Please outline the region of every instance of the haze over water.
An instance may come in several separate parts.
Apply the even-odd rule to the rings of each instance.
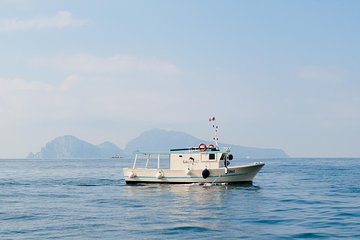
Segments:
[[[185,132],[202,139],[212,139],[207,122],[208,117],[216,116],[220,127],[220,142],[253,147],[282,149],[291,157],[360,157],[360,52],[359,43],[360,1],[354,0],[251,1],[211,0],[182,1],[150,0],[106,0],[49,1],[37,0],[1,0],[0,8],[0,158],[23,158],[31,152],[38,152],[45,143],[59,136],[72,135],[95,144],[110,141],[123,149],[128,141],[146,130],[156,128]]]
[[[360,159],[277,159],[265,160],[266,164],[257,176],[252,184],[204,187],[196,185],[125,185],[123,178],[121,168],[130,164],[130,160],[1,160],[0,189],[0,239],[180,239],[184,238],[199,239],[299,239],[305,238],[356,239],[360,238],[360,211],[358,202],[360,194],[359,178],[360,170]]]

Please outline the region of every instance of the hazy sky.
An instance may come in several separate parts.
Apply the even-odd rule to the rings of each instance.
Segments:
[[[25,157],[30,151],[38,152],[45,143],[59,136],[70,134],[95,144],[108,140],[123,148],[128,141],[144,131],[154,127],[185,132],[204,139],[211,139],[212,135],[208,117],[215,115],[220,125],[220,142],[258,147],[281,148],[294,157],[352,157],[360,155],[360,1],[332,1],[328,0],[310,1],[190,1],[182,0],[176,1],[64,0],[58,1],[0,0],[0,157]]]

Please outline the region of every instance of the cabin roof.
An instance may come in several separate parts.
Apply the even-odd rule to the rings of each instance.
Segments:
[[[160,155],[183,154],[202,154],[221,153],[227,153],[229,149],[230,148],[222,148],[220,149],[208,149],[205,151],[201,151],[197,149],[186,150],[182,149],[173,149],[169,151],[140,151],[138,150],[133,152],[133,154],[151,155],[155,155],[160,154]]]

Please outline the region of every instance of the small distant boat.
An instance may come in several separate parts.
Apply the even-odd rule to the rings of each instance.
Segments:
[[[123,172],[126,183],[201,183],[205,184],[214,183],[228,183],[251,182],[256,175],[266,163],[261,162],[257,162],[236,166],[229,166],[233,156],[230,152],[230,148],[225,147],[219,148],[218,143],[217,130],[219,126],[213,125],[215,132],[215,144],[211,144],[207,145],[202,143],[197,147],[184,148],[178,149],[172,149],[168,152],[142,152],[138,151],[134,152],[135,157],[132,168],[123,168]],[[146,164],[142,167],[138,167],[140,160],[144,160]],[[156,167],[149,167],[152,161],[154,166],[154,160]],[[215,118],[210,118],[209,121],[215,121]]]
[[[113,154],[112,159],[116,159],[121,158],[118,154],[115,155],[114,156]]]

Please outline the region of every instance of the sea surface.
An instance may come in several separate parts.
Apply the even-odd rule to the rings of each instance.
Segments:
[[[130,165],[130,159],[46,160],[0,160],[0,239],[145,239],[318,239],[360,239],[360,159],[309,159],[291,159],[273,159],[263,160],[266,164],[251,184],[218,186],[180,185],[157,184],[153,185],[126,185],[123,179],[122,167]]]

